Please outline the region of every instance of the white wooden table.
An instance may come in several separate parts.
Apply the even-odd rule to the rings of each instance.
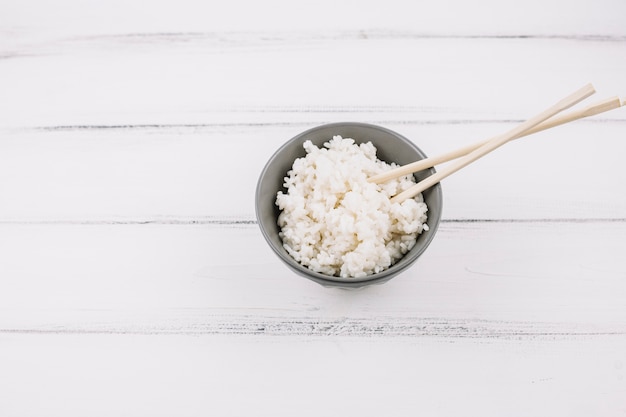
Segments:
[[[388,283],[358,291],[330,290],[294,275],[268,250],[255,223],[253,195],[258,174],[271,154],[292,136],[315,125],[336,121],[362,121],[386,126],[414,140],[428,154],[436,154],[507,130],[589,81],[595,83],[598,98],[626,94],[626,4],[622,0],[501,2],[494,0],[441,2],[320,0],[306,5],[284,0],[219,2],[193,1],[5,1],[0,6],[0,416],[307,416],[330,415],[403,416],[611,416],[626,415],[626,139],[626,111],[622,109],[516,141],[444,181],[444,219],[432,245],[413,268]]]

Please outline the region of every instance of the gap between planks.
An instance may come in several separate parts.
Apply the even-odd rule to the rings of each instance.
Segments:
[[[218,123],[183,123],[161,124],[157,123],[127,124],[103,124],[99,125],[91,124],[36,126],[28,129],[46,131],[121,130],[158,130],[232,128],[286,127],[322,125],[331,121],[320,120],[316,122],[304,121],[288,122],[240,122]],[[516,124],[522,122],[522,119],[448,119],[390,120],[368,120],[368,123],[380,125],[440,125],[501,124]],[[576,123],[625,123],[626,119],[612,118],[597,118],[590,120],[581,120]],[[310,113],[325,113],[321,110],[313,111],[295,109],[275,112]],[[326,111],[330,114],[340,113],[333,109]],[[353,110],[345,110],[344,113],[349,113]]]
[[[567,323],[533,322],[437,318],[403,317],[349,318],[345,317],[329,318],[305,317],[279,317],[258,315],[207,315],[200,320],[187,320],[183,322],[143,324],[127,320],[117,323],[93,323],[80,325],[60,324],[49,326],[18,328],[0,328],[0,334],[23,334],[44,335],[49,334],[72,335],[114,334],[123,335],[220,335],[312,337],[329,337],[336,336],[373,338],[378,337],[393,337],[416,338],[420,337],[445,338],[518,340],[522,339],[555,340],[615,336],[626,336],[626,329],[620,325],[607,325]]]
[[[168,225],[233,226],[255,226],[259,223],[254,219],[245,218],[195,217],[191,218],[179,217],[167,217],[162,217],[131,218],[77,219],[0,219],[0,226],[37,226],[41,225],[78,226],[147,225]],[[569,224],[618,223],[626,223],[626,218],[613,218],[510,218],[488,219],[474,218],[442,219],[441,224],[488,224],[493,223],[510,224]]]

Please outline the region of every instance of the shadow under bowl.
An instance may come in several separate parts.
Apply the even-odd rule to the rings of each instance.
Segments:
[[[358,288],[373,284],[382,284],[406,270],[421,256],[433,239],[441,219],[442,209],[442,191],[439,183],[422,193],[428,208],[428,231],[424,231],[418,236],[415,246],[387,270],[360,278],[343,278],[315,272],[295,261],[284,248],[282,240],[279,236],[280,228],[277,223],[280,211],[275,204],[277,192],[283,189],[284,178],[296,159],[307,155],[302,145],[307,139],[320,148],[335,135],[354,139],[356,143],[371,142],[377,149],[377,158],[389,163],[394,162],[400,165],[404,165],[426,157],[424,153],[412,142],[403,136],[386,128],[370,124],[354,122],[341,122],[318,126],[299,134],[280,147],[269,160],[262,171],[257,184],[255,200],[257,221],[265,240],[278,257],[294,272],[327,287]],[[435,173],[434,167],[414,174],[417,182]]]

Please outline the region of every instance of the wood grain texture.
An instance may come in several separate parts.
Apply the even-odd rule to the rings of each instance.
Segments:
[[[314,336],[339,328],[354,336],[398,336],[449,335],[482,337],[595,334],[622,334],[626,329],[626,312],[623,307],[625,263],[621,256],[625,242],[625,222],[444,222],[433,245],[415,267],[387,284],[358,291],[331,290],[293,275],[270,253],[255,225],[158,224],[32,225],[2,225],[0,247],[5,257],[0,270],[3,277],[0,305],[14,313],[0,317],[0,329],[8,332],[95,333],[268,334]]]
[[[249,124],[262,116],[264,122],[294,122],[281,111],[273,121],[265,113],[249,120],[246,114],[230,114],[229,110],[251,109],[264,112],[269,109],[285,109],[298,112],[308,109],[351,110],[386,108],[405,109],[399,116],[412,120],[505,120],[526,118],[582,84],[592,81],[601,95],[625,94],[626,84],[619,75],[626,71],[626,60],[622,53],[626,38],[603,40],[464,38],[383,37],[379,39],[331,37],[304,41],[296,34],[282,42],[241,47],[237,42],[216,42],[210,37],[183,39],[180,46],[161,37],[148,34],[146,43],[137,43],[124,37],[90,38],[83,41],[45,45],[49,50],[23,52],[25,56],[2,60],[0,86],[11,99],[2,102],[2,126],[146,125],[223,123],[235,120]],[[16,83],[23,76],[29,83]],[[244,38],[260,35],[245,33]],[[346,116],[341,112],[333,117]]]
[[[413,415],[417,412],[439,415],[452,415],[464,410],[492,415],[506,414],[516,416],[552,414],[582,416],[597,412],[608,415],[618,415],[624,411],[624,340],[599,337],[589,341],[533,343],[509,341],[478,344],[462,340],[443,342],[430,339],[410,341],[332,338],[312,340],[282,339],[262,339],[246,337],[103,335],[90,336],[64,335],[3,335],[4,354],[0,359],[3,369],[10,372],[11,379],[0,378],[0,386],[5,394],[0,400],[3,410],[12,415],[30,415],[43,413],[108,415],[121,414],[164,416],[174,414],[195,416],[207,413],[223,415],[253,415],[297,414],[306,416],[341,413]]]
[[[283,142],[315,124],[303,123],[291,126],[195,126],[91,128],[5,131],[2,140],[3,151],[0,155],[0,190],[3,200],[0,206],[0,217],[5,221],[158,221],[162,218],[180,221],[235,218],[244,221],[254,221],[254,192],[258,176],[267,160]],[[543,132],[507,145],[463,171],[462,175],[450,177],[443,181],[444,219],[620,219],[626,217],[626,194],[618,191],[626,187],[626,172],[621,168],[626,122],[589,120]],[[389,122],[382,124],[410,138],[428,154],[439,154],[511,128],[512,122],[409,124]],[[230,172],[229,181],[221,181],[221,172]]]
[[[626,114],[623,109],[525,138],[507,145],[443,183],[444,218],[434,242],[413,268],[386,284],[357,291],[330,290],[289,273],[264,243],[255,221],[253,196],[258,174],[275,149],[301,131],[323,123],[348,120],[379,124],[401,133],[433,155],[504,132],[582,84],[593,82],[598,98],[626,94],[626,5],[621,0],[504,2],[492,0],[437,2],[381,1],[296,3],[280,0],[216,3],[201,1],[10,1],[0,4],[0,417],[129,415],[134,416],[346,415],[626,416],[626,193],[625,152]]]

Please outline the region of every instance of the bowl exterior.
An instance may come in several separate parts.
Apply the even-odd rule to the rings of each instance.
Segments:
[[[307,139],[319,147],[336,135],[354,139],[356,143],[372,142],[377,149],[378,159],[403,165],[427,157],[412,141],[397,133],[383,127],[369,124],[353,122],[343,122],[324,125],[310,129],[294,137],[277,150],[267,163],[260,175],[257,185],[255,200],[257,221],[265,240],[280,259],[294,272],[327,287],[358,288],[374,284],[380,284],[385,282],[409,268],[428,247],[436,232],[441,219],[442,205],[442,191],[439,183],[422,193],[428,208],[428,230],[419,235],[415,246],[401,259],[385,271],[362,278],[341,278],[314,272],[295,261],[286,251],[279,236],[280,229],[276,221],[281,210],[275,205],[276,193],[283,189],[284,178],[291,168],[295,159],[307,155],[302,146]],[[415,174],[416,180],[420,181],[436,171],[432,168]]]

